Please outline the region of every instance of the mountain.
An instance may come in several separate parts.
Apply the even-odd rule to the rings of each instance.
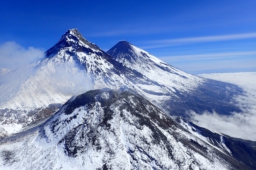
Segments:
[[[0,150],[0,168],[5,169],[70,169],[171,169],[241,169],[245,170],[253,169],[251,165],[248,165],[232,156],[225,147],[221,148],[217,147],[193,134],[168,116],[155,106],[143,97],[125,90],[115,91],[108,89],[101,90],[93,90],[72,98],[62,106],[58,112],[53,115],[50,119],[41,125],[33,128],[21,133],[5,139],[1,141]],[[221,145],[226,146],[224,142]]]
[[[62,37],[59,42],[45,53],[45,58],[36,63],[9,72],[7,76],[0,80],[0,104],[1,126],[10,133],[13,133],[30,124],[45,118],[56,111],[60,105],[67,101],[71,96],[76,95],[95,88],[110,87],[115,89],[128,86],[132,86],[130,82],[136,79],[144,84],[151,83],[147,79],[143,79],[141,74],[123,66],[115,61],[103,51],[93,44],[84,39],[80,33],[75,29],[69,29]]]
[[[72,96],[82,93],[91,89],[107,87],[115,89],[129,88],[144,96],[148,96],[148,98],[159,97],[158,94],[151,94],[146,88],[151,86],[151,89],[160,88],[157,82],[149,79],[138,72],[122,65],[94,44],[88,41],[79,33],[77,29],[70,29],[62,36],[58,43],[48,50],[45,54],[45,58],[33,64],[11,71],[5,78],[0,80],[0,90],[1,94],[0,99],[0,104],[1,126],[10,133],[16,132],[22,128],[46,118],[57,110],[59,106]]]
[[[208,130],[189,122],[190,110],[200,114],[206,111],[227,115],[241,111],[234,99],[238,95],[244,94],[243,90],[235,85],[199,77],[182,71],[161,61],[147,52],[123,40],[106,52],[87,40],[75,29],[69,29],[52,48],[45,52],[45,57],[36,63],[6,73],[0,80],[0,169],[19,169],[23,167],[27,169],[80,169],[89,167],[93,169],[150,169],[255,169],[255,142],[232,138],[226,135]],[[169,115],[179,117],[176,123]]]
[[[8,72],[5,77],[0,79],[0,115],[1,127],[6,130],[9,134],[14,133],[29,125],[37,123],[45,119],[58,110],[61,104],[68,100],[71,96],[80,94],[89,90],[107,87],[113,89],[129,89],[142,96],[162,109],[169,114],[178,116],[189,117],[190,110],[200,113],[206,110],[210,111],[214,110],[222,114],[230,114],[234,111],[240,112],[238,107],[232,103],[234,95],[242,93],[241,89],[234,85],[198,77],[179,70],[163,62],[146,52],[124,41],[120,42],[112,48],[106,53],[97,46],[84,38],[77,29],[69,29],[52,48],[45,52],[45,58],[33,64]]]
[[[115,60],[132,69],[137,71],[141,73],[150,79],[155,81],[165,87],[169,87],[170,92],[174,93],[177,91],[187,91],[192,90],[205,81],[201,78],[184,72],[173,67],[162,61],[145,51],[125,41],[121,41],[118,43],[107,52],[109,55],[113,56]]]
[[[237,86],[232,84],[206,79],[186,73],[162,61],[145,51],[125,41],[120,41],[107,52],[110,55],[117,61],[121,63],[125,66],[137,71],[149,79],[156,81],[161,92],[158,92],[159,97],[158,102],[161,95],[162,99],[159,106],[172,115],[181,116],[185,117],[189,116],[188,111],[194,111],[199,114],[205,111],[214,112],[212,111],[225,115],[230,115],[233,111],[240,112],[240,108],[234,105],[234,98],[236,95],[243,94],[243,90]],[[158,89],[152,89],[151,94],[154,90],[156,93]],[[146,89],[151,90],[148,86]],[[153,101],[149,98],[150,101]]]

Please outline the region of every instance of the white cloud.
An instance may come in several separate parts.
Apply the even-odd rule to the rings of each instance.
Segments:
[[[32,47],[28,47],[27,49],[21,46],[15,42],[7,42],[1,45],[0,46],[0,58],[1,62],[0,63],[0,67],[11,69],[17,68],[26,64],[36,61],[44,56],[44,52],[43,50]]]
[[[196,37],[186,38],[172,39],[156,41],[154,42],[163,43],[188,43],[193,42],[191,43],[200,42],[206,42],[221,41],[234,40],[241,39],[256,38],[256,33],[249,33],[245,34],[237,34],[227,35],[209,36]]]
[[[215,56],[211,57],[209,54],[209,57],[205,59],[200,60],[200,56],[194,60],[193,59],[189,60],[184,58],[180,60],[178,58],[174,59],[168,58],[159,58],[166,62],[182,70],[195,74],[223,72],[228,72],[255,71],[256,69],[256,55],[247,57],[248,56],[236,56],[231,57],[227,56]],[[186,61],[188,62],[183,62]]]
[[[222,116],[214,112],[215,113],[213,113],[206,112],[201,115],[195,114],[197,113],[192,113],[193,117],[193,121],[197,124],[208,129],[226,134],[233,137],[241,138],[256,141],[256,133],[255,128],[256,130],[256,123],[255,125],[256,119],[256,115],[251,112],[235,113],[231,116]]]
[[[185,38],[169,39],[157,40],[149,41],[145,42],[150,44],[152,45],[145,46],[144,49],[158,48],[163,47],[173,46],[186,44],[191,43],[211,42],[226,41],[234,40],[247,39],[256,38],[256,33],[246,33],[242,34],[238,34],[222,35],[210,36],[192,37]]]
[[[224,116],[217,113],[216,112],[212,113],[206,112],[201,115],[191,112],[193,118],[191,119],[199,125],[212,130],[220,132],[235,137],[252,140],[256,141],[256,87],[253,85],[256,81],[256,73],[228,73],[224,74],[209,74],[204,76],[209,78],[209,77],[213,78],[217,80],[224,81],[232,83],[239,85],[246,91],[246,95],[242,96],[237,96],[236,99],[240,108],[242,109],[242,113],[234,113],[230,116]]]
[[[237,57],[252,56],[256,56],[256,51],[238,51],[236,52],[217,53],[212,53],[202,54],[186,55],[172,56],[168,56],[158,57],[165,61],[171,62],[176,61],[192,61],[205,60],[220,59],[233,58],[239,56]]]

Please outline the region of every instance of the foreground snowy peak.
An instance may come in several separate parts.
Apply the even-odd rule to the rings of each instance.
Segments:
[[[5,139],[0,146],[1,159],[0,160],[0,168],[18,169],[22,167],[27,170],[32,169],[130,169],[179,169],[183,170],[190,169],[250,169],[250,168],[234,159],[231,156],[208,143],[193,135],[179,125],[155,106],[145,99],[128,91],[115,91],[108,89],[101,90],[93,90],[72,98],[50,119],[36,130],[25,133],[19,136],[14,136],[9,139]]]

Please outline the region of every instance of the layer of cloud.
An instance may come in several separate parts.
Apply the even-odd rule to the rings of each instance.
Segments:
[[[222,116],[214,112],[215,113],[213,113],[206,112],[201,115],[195,114],[197,113],[192,113],[193,117],[193,121],[197,124],[201,126],[217,132],[220,132],[228,135],[234,137],[246,139],[256,141],[256,130],[255,132],[256,126],[255,122],[256,120],[256,115],[251,112],[245,112],[241,114],[237,113],[235,113],[231,116]]]
[[[157,40],[144,42],[150,45],[143,47],[145,49],[158,48],[162,47],[175,46],[179,45],[195,43],[210,42],[228,41],[232,40],[236,40],[247,39],[256,38],[256,33],[252,32],[254,33],[235,34],[227,35],[206,36],[196,37],[181,38],[173,39],[169,39]]]
[[[205,60],[222,59],[233,58],[239,56],[237,57],[251,56],[255,56],[256,58],[256,51],[238,51],[236,52],[217,53],[210,53],[204,54],[186,55],[172,56],[168,56],[160,57],[162,60],[170,62],[177,61],[192,61]]]
[[[25,48],[15,42],[7,42],[1,45],[0,46],[0,67],[11,69],[14,69],[20,67],[29,63],[34,62],[38,60],[44,56],[44,51],[40,49],[32,47]]]
[[[161,59],[166,62],[180,69],[188,72],[194,74],[210,73],[225,72],[229,72],[256,71],[256,54],[253,53],[255,52],[245,52],[241,53],[237,52],[239,53],[234,53],[212,54],[206,54],[205,56],[199,55],[194,55],[195,58],[187,56],[180,56],[180,58],[177,56],[173,58],[165,57],[159,59]]]
[[[243,96],[236,96],[236,100],[239,104],[240,108],[242,109],[242,113],[234,113],[230,116],[223,116],[215,112],[213,113],[206,112],[201,115],[195,114],[197,113],[192,112],[193,118],[192,118],[194,122],[203,127],[235,137],[252,140],[256,141],[256,87],[251,85],[256,82],[256,73],[231,73],[229,74],[216,74],[212,76],[208,75],[207,77],[211,77],[218,80],[234,83],[240,85],[247,93]]]

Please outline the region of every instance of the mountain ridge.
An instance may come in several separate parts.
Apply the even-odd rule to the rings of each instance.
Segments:
[[[232,99],[235,95],[242,94],[243,90],[236,86],[226,83],[215,81],[192,75],[177,69],[174,67],[165,63],[154,56],[143,50],[127,42],[125,46],[126,50],[123,49],[122,42],[119,42],[109,50],[107,53],[113,57],[117,61],[130,68],[135,70],[139,72],[148,78],[152,80],[153,79],[163,87],[169,87],[169,93],[170,99],[165,101],[160,107],[164,109],[172,115],[179,116],[190,116],[184,112],[191,110],[188,108],[196,108],[194,112],[201,113],[206,110],[213,113],[213,110],[221,114],[229,114],[233,111],[239,112],[242,110],[229,102],[233,102]],[[223,107],[224,109],[220,108]]]
[[[4,138],[0,142],[0,167],[18,169],[21,165],[27,169],[41,169],[47,167],[73,169],[75,164],[77,169],[92,167],[94,169],[121,169],[130,168],[137,169],[141,168],[170,169],[253,169],[256,165],[248,165],[248,161],[253,160],[255,152],[249,149],[255,146],[253,142],[246,148],[247,141],[239,141],[225,135],[213,133],[194,124],[182,119],[176,122],[171,117],[181,117],[189,120],[191,110],[199,114],[205,111],[215,111],[224,115],[228,115],[235,111],[239,112],[239,107],[233,103],[234,96],[242,94],[243,90],[234,85],[202,78],[186,73],[171,66],[158,59],[154,56],[126,41],[120,42],[106,53],[97,46],[83,38],[77,29],[69,29],[54,46],[47,51],[44,59],[35,64],[7,74],[12,83],[0,83],[0,108],[0,137]],[[12,126],[17,125],[23,127],[39,122],[42,124],[33,126],[27,130],[10,136],[6,133],[5,125]],[[234,154],[245,153],[245,158]],[[27,164],[28,160],[34,164]]]
[[[110,89],[93,90],[72,98],[62,106],[60,110],[45,123],[25,135],[15,138],[7,139],[0,146],[0,167],[18,168],[22,164],[25,169],[37,169],[53,167],[56,169],[60,168],[67,169],[74,168],[79,169],[89,167],[93,169],[129,169],[136,169],[140,168],[147,169],[194,169],[198,168],[205,169],[252,169],[241,162],[234,159],[224,152],[195,136],[181,126],[147,100],[126,90],[122,91],[114,91]],[[27,160],[36,161],[36,164],[32,164],[26,163]],[[7,160],[7,154],[13,156]],[[13,147],[8,147],[10,141]]]
[[[239,108],[229,103],[236,91],[240,92],[235,86],[228,84],[212,81],[188,74],[173,67],[163,62],[147,52],[125,41],[118,43],[125,44],[124,48],[128,48],[129,54],[121,49],[114,47],[106,53],[97,46],[83,38],[77,29],[70,29],[65,33],[55,45],[46,52],[46,57],[33,65],[8,73],[9,80],[0,84],[0,92],[5,95],[0,96],[0,106],[2,121],[6,124],[13,122],[19,124],[21,117],[28,121],[21,125],[25,126],[36,120],[39,114],[39,110],[43,110],[53,104],[62,104],[72,96],[77,95],[89,90],[107,87],[113,89],[130,89],[141,95],[162,109],[168,114],[176,116],[189,116],[186,112],[190,109],[200,113],[204,111],[213,109],[223,111],[223,114],[228,114],[233,111],[239,111]],[[115,49],[121,54],[133,58],[134,62],[124,62],[117,60],[120,56],[116,56],[110,53]],[[16,116],[17,110],[20,116]],[[212,90],[209,86],[215,87]],[[211,104],[214,100],[215,105]],[[51,108],[46,110],[52,110]]]

